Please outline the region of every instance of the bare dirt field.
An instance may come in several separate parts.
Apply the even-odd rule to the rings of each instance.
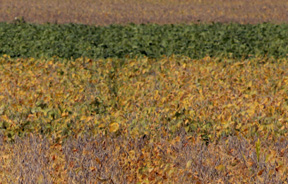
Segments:
[[[11,22],[17,17],[24,17],[25,21],[35,23],[45,23],[49,22],[54,23],[77,23],[99,25],[135,23],[152,23],[165,24],[176,23],[219,22],[227,23],[230,22],[235,22],[243,24],[249,23],[254,24],[264,22],[281,23],[288,22],[288,1],[284,0],[252,0],[186,0],[138,0],[84,0],[80,1],[70,0],[0,0],[0,22],[6,21]]]

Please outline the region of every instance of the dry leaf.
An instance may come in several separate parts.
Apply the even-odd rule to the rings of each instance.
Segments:
[[[109,126],[109,132],[113,133],[117,131],[118,131],[119,127],[119,124],[117,123],[111,123]]]

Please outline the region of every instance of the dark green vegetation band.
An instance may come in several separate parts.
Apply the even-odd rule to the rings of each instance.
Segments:
[[[227,24],[217,24],[177,25],[157,25],[153,24],[145,25],[139,25],[131,24],[126,26],[114,25],[106,27],[96,27],[92,26],[71,24],[61,25],[48,24],[40,25],[21,23],[14,24],[0,23],[0,55],[6,54],[12,57],[48,57],[57,56],[63,58],[78,58],[82,56],[92,58],[90,59],[114,57],[122,58],[128,55],[132,57],[137,56],[147,56],[153,58],[161,57],[164,55],[169,56],[173,54],[189,56],[194,59],[199,59],[206,56],[215,57],[244,58],[262,56],[280,58],[287,57],[288,45],[288,25],[263,24],[253,25]]]

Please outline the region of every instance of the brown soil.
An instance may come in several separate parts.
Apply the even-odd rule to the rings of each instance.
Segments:
[[[181,23],[214,22],[221,22],[226,23],[231,22],[235,22],[243,24],[248,23],[254,24],[263,22],[282,23],[288,22],[288,2],[285,0],[276,0],[272,1],[268,0],[183,0],[112,0],[84,0],[80,1],[68,0],[0,0],[0,22],[6,21],[11,22],[17,17],[23,17],[27,22],[40,23],[44,23],[48,22],[55,23],[77,23],[99,25],[134,23],[156,23],[160,24]]]

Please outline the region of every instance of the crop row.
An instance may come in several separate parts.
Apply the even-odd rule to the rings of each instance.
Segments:
[[[146,56],[150,58],[158,58],[162,56],[181,55],[188,56],[193,59],[199,59],[207,56],[214,57],[245,58],[263,56],[279,58],[287,57],[288,44],[288,25],[284,24],[280,25],[270,24],[247,25],[233,24],[202,24],[180,25],[158,25],[154,24],[142,25],[138,25],[132,24],[124,26],[118,25],[112,25],[105,27],[98,27],[85,25],[69,24],[64,25],[50,24],[39,25],[35,24],[19,23],[10,24],[6,23],[0,23],[0,55],[6,54],[12,57],[48,57],[57,56],[61,58],[71,58],[88,57],[92,59],[113,57],[118,58],[123,58],[127,56]]]
[[[59,139],[85,131],[94,134],[101,132],[108,132],[128,133],[136,137],[146,135],[156,135],[160,128],[165,128],[171,136],[183,128],[188,133],[202,135],[204,140],[208,143],[222,136],[241,134],[246,137],[256,135],[287,135],[287,121],[288,116],[287,93],[288,73],[286,60],[282,61],[266,62],[260,59],[231,63],[225,62],[217,63],[210,59],[202,60],[194,60],[174,57],[174,58],[154,60],[145,58],[138,60],[132,60],[128,59],[122,63],[115,59],[101,60],[94,61],[82,58],[75,61],[53,59],[49,60],[17,59],[2,58],[0,73],[1,78],[0,109],[0,126],[7,137],[12,139],[16,135],[20,136],[31,132],[45,134],[57,133]]]
[[[247,183],[282,183],[287,180],[288,172],[287,164],[288,108],[287,92],[288,84],[288,60],[261,59],[239,60],[217,62],[209,57],[199,60],[193,60],[187,57],[175,57],[156,59],[144,57],[140,59],[103,59],[93,60],[85,58],[70,60],[56,58],[44,59],[13,59],[5,56],[0,58],[0,154],[1,182],[8,183],[18,182],[27,183],[81,183],[86,182],[97,183],[106,181],[110,183],[190,183],[194,181],[198,183],[206,182],[235,183],[239,181]]]

